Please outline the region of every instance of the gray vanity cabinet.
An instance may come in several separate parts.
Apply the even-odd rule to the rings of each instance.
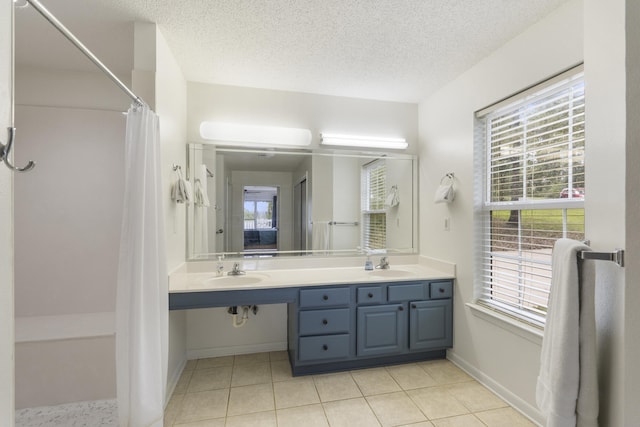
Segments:
[[[300,289],[297,302],[289,305],[289,356],[294,375],[317,373],[445,357],[447,348],[452,347],[452,280],[438,280],[340,286],[329,286]]]
[[[399,353],[406,349],[406,342],[407,318],[404,304],[393,304],[388,305],[357,307],[357,356],[364,356],[385,355]]]

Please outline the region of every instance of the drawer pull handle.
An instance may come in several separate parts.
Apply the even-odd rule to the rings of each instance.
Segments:
[[[373,298],[373,294],[372,293],[368,293],[368,298]]]
[[[326,351],[328,350],[328,346],[326,345],[327,344],[323,345],[322,349],[324,350],[322,351]]]
[[[323,297],[322,297],[325,301],[329,299],[328,295],[323,295]]]
[[[323,319],[322,323],[323,325],[327,325],[328,324],[328,320],[327,319]]]
[[[404,309],[404,307],[403,306],[399,306],[398,309],[399,311],[403,311]]]
[[[445,289],[443,288],[439,288],[439,292],[442,293],[446,292],[445,291]]]

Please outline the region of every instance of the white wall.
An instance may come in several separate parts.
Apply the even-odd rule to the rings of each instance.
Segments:
[[[14,299],[13,292],[14,287],[13,270],[13,215],[12,211],[13,187],[13,174],[6,168],[0,166],[0,427],[11,427],[14,423],[14,316],[13,303]],[[12,62],[6,59],[11,57],[13,22],[13,3],[6,1],[0,4],[0,58],[5,58],[0,65],[0,129],[4,130],[11,124],[13,97],[11,91],[11,71]],[[6,145],[6,134],[1,133],[0,141]]]
[[[152,106],[160,118],[161,160],[162,164],[165,222],[167,265],[169,273],[185,261],[186,247],[186,209],[184,204],[177,204],[171,201],[171,187],[175,179],[172,167],[176,163],[186,174],[186,82],[179,67],[160,30],[155,24],[135,23],[135,32],[134,69],[133,75],[134,91]],[[167,393],[171,393],[186,362],[186,314],[182,312],[169,312],[169,323],[168,386]]]
[[[626,151],[626,240],[625,246],[626,254],[626,269],[625,301],[624,305],[626,338],[624,342],[625,349],[624,396],[625,396],[622,410],[625,416],[624,422],[628,425],[640,419],[640,367],[637,362],[640,358],[640,342],[635,338],[640,330],[640,312],[637,308],[637,303],[640,299],[640,223],[637,219],[640,211],[640,170],[637,166],[637,161],[640,157],[640,122],[637,117],[640,110],[640,25],[640,2],[633,0],[627,0],[626,5]]]
[[[379,136],[396,136],[405,137],[409,144],[408,153],[417,154],[417,108],[415,104],[367,100],[331,96],[207,84],[188,82],[188,129],[187,136],[189,142],[203,142],[198,134],[201,121],[219,121],[261,125],[305,128],[311,130],[313,138],[312,145],[317,147],[320,132],[353,134]]]
[[[608,1],[606,5],[596,0],[585,0],[585,40],[584,44],[586,107],[585,127],[586,141],[585,161],[586,167],[586,188],[585,209],[586,233],[594,248],[602,250],[625,247],[625,157],[626,133],[625,22],[625,0]],[[625,362],[624,358],[625,328],[624,323],[625,271],[611,263],[598,263],[598,281],[596,291],[596,320],[599,332],[599,387],[601,392],[600,421],[602,425],[632,425],[625,421],[624,405]]]
[[[496,323],[475,316],[465,304],[473,301],[473,213],[474,187],[473,170],[474,112],[581,62],[583,58],[582,21],[583,10],[581,1],[571,1],[515,38],[421,103],[419,111],[420,149],[420,250],[422,255],[455,262],[457,271],[454,299],[454,347],[449,356],[531,416],[539,418],[535,402],[535,383],[539,366],[540,341],[534,335],[513,333],[502,321]],[[433,204],[432,197],[442,176],[448,172],[455,172],[457,193],[455,202],[450,205]],[[450,217],[450,231],[445,231],[443,225],[445,217]]]

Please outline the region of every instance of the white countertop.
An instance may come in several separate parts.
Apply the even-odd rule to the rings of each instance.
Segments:
[[[199,271],[189,272],[188,268],[179,269],[170,275],[169,286],[170,293],[250,290],[321,285],[375,283],[422,280],[445,279],[455,278],[455,265],[435,260],[414,258],[417,262],[397,265],[392,262],[389,270],[380,270],[366,271],[363,266],[318,267],[306,268],[278,268],[247,270],[245,275],[237,276],[227,276],[229,268],[225,268],[224,276],[217,276],[216,271]]]

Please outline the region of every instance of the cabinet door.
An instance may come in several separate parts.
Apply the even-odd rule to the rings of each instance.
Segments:
[[[406,339],[407,313],[405,309],[405,304],[390,304],[392,305],[357,307],[357,356],[364,356],[383,355],[403,352],[406,348]]]
[[[452,347],[452,304],[451,299],[443,300],[412,302],[410,303],[409,350],[416,350],[439,349]]]

